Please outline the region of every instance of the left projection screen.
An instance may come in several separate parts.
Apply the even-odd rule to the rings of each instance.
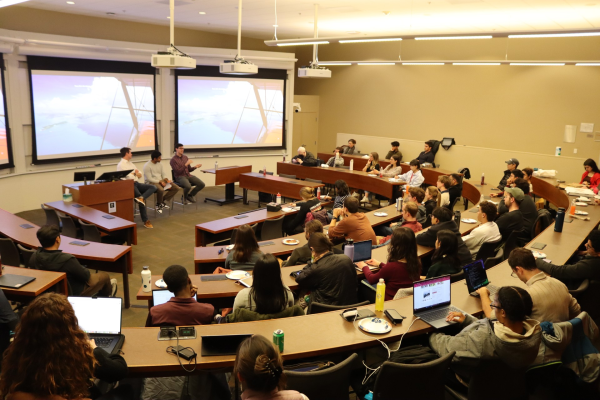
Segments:
[[[34,121],[34,162],[49,162],[82,157],[117,155],[121,147],[130,147],[133,152],[151,151],[155,149],[155,120],[154,75],[110,72],[83,72],[30,69],[32,105]]]
[[[0,169],[13,167],[13,163],[11,151],[10,134],[8,127],[8,118],[6,110],[7,110],[5,98],[4,75],[4,71],[2,55],[0,55]]]

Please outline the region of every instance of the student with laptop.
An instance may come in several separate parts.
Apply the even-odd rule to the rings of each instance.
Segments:
[[[54,396],[67,399],[80,399],[86,397],[96,398],[100,395],[93,385],[94,378],[111,383],[121,380],[127,375],[127,364],[119,354],[109,354],[91,340],[81,328],[73,308],[65,296],[54,293],[48,293],[38,297],[28,305],[16,329],[14,340],[7,350],[3,361],[2,372],[0,376],[0,397],[14,400],[47,399]],[[96,299],[100,300],[117,300],[115,299]]]
[[[406,227],[399,227],[393,230],[390,242],[388,246],[388,259],[386,264],[375,259],[371,259],[365,262],[358,262],[357,266],[362,269],[366,280],[372,285],[378,284],[379,279],[383,279],[386,285],[385,300],[392,300],[399,289],[404,288],[411,287],[414,281],[419,279],[421,267],[421,263],[417,253],[417,246],[414,232],[410,229]],[[376,273],[370,269],[379,269]]]
[[[352,239],[356,242],[367,240],[371,240],[373,245],[377,245],[377,238],[370,222],[364,213],[359,213],[359,200],[349,195],[344,201],[344,209],[333,209],[333,218],[330,224],[328,233],[330,238],[334,239],[337,238]],[[344,216],[343,220],[339,221],[341,216]]]
[[[327,236],[322,233],[314,233],[310,238],[308,244],[311,250],[312,257],[312,261],[303,268],[295,278],[301,290],[310,291],[310,301],[324,304],[337,305],[349,305],[357,303],[357,286],[356,271],[352,260],[345,255],[341,254],[334,254],[332,251],[333,245]]]
[[[249,225],[245,224],[237,228],[235,243],[233,249],[229,252],[225,261],[225,269],[238,269],[251,270],[253,266],[256,262],[263,254],[260,250],[254,231]],[[242,269],[242,264],[244,264]]]
[[[180,326],[209,324],[212,322],[214,313],[214,306],[210,304],[200,303],[196,301],[193,296],[197,293],[197,287],[192,284],[187,271],[183,266],[177,265],[172,265],[167,268],[163,274],[163,279],[167,285],[167,289],[175,295],[167,303],[150,308],[146,324],[147,327],[152,326]]]
[[[473,258],[475,258],[479,250],[484,243],[493,242],[498,242],[503,240],[497,225],[494,221],[497,215],[497,206],[492,202],[488,201],[484,201],[479,203],[479,209],[477,214],[477,218],[480,223],[480,225],[474,229],[467,235],[462,238],[465,244],[468,248]]]
[[[111,279],[107,272],[92,273],[80,263],[72,254],[64,253],[59,249],[61,242],[60,229],[55,225],[45,225],[40,228],[36,234],[41,246],[31,257],[29,263],[30,268],[66,273],[70,289],[69,294],[77,296],[91,296],[96,294],[103,297],[115,296],[117,289],[117,279]]]
[[[461,271],[461,261],[458,255],[458,238],[451,230],[441,230],[438,233],[434,252],[431,259],[432,264],[429,268],[427,272],[426,278],[430,278],[445,275],[450,275],[458,273]]]
[[[437,235],[440,230],[450,230],[458,237],[458,255],[461,261],[461,265],[465,265],[471,261],[471,253],[463,241],[459,230],[452,218],[452,212],[448,209],[444,207],[438,207],[434,209],[431,217],[432,223],[431,227],[417,236],[416,240],[418,245],[434,248],[437,240]]]

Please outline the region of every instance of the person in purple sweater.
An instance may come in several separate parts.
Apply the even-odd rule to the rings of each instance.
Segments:
[[[391,241],[388,246],[388,263],[383,263],[374,259],[357,263],[362,270],[367,281],[371,284],[376,284],[382,277],[386,285],[385,300],[392,300],[397,291],[402,288],[412,287],[413,282],[419,280],[421,268],[421,263],[417,253],[417,247],[415,234],[411,229],[404,227],[400,227],[393,230]],[[374,267],[379,269],[376,273],[370,269]]]

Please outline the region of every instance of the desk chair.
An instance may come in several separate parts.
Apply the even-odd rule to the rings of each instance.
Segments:
[[[465,277],[464,270],[461,270],[461,271],[455,274],[452,274],[450,275],[451,279],[451,283],[452,283],[465,279]]]
[[[421,364],[403,364],[387,361],[383,363],[375,381],[373,392],[373,400],[383,400],[399,398],[408,399],[434,399],[444,400],[445,394],[444,377],[456,352],[451,352],[445,356],[433,361]]]
[[[524,244],[524,235],[530,234],[523,228],[512,232],[507,239],[504,246],[504,259],[507,260],[510,254],[515,248],[520,247]]]
[[[484,268],[487,270],[497,265],[503,261],[504,259],[504,249],[500,248],[494,257],[488,257],[484,262]]]
[[[538,210],[538,215],[534,223],[530,234],[532,239],[537,236],[549,226],[552,222],[552,216],[548,210],[544,209]]]
[[[88,224],[79,219],[79,222],[83,231],[83,240],[101,243],[122,245],[126,242],[110,235],[102,236],[96,225],[92,224]]]
[[[497,242],[487,242],[483,243],[478,251],[476,256],[475,259],[478,260],[482,260],[485,264],[485,262],[488,258],[493,257],[496,255],[496,248],[500,246],[500,241],[495,241]]]
[[[578,288],[576,289],[569,290],[569,292],[574,298],[578,298],[581,295],[588,289],[590,285],[590,281],[588,279],[584,279],[580,284]]]
[[[15,244],[12,239],[8,238],[0,238],[0,258],[3,265],[6,265],[18,267],[21,265],[19,252]]]
[[[195,205],[197,211],[197,200],[194,196],[194,198],[196,201],[195,203],[191,203],[184,199],[184,192],[182,187],[182,189],[181,202],[176,202],[173,197],[172,204],[173,207],[173,204],[177,204],[181,205],[184,212],[185,212],[185,206],[188,205]],[[177,183],[174,175],[174,171],[170,171],[172,172],[172,181],[176,183]],[[195,186],[193,184],[190,189],[191,192],[193,190]]]
[[[267,240],[273,239],[280,238],[284,236],[283,229],[283,224],[284,216],[282,215],[281,217],[274,219],[269,219],[265,220],[262,226],[261,231],[260,237],[262,241]]]
[[[36,249],[29,249],[24,247],[17,243],[17,247],[20,253],[23,260],[23,264],[26,268],[30,268],[29,262],[31,257],[36,251]]]
[[[59,227],[59,229],[61,228],[61,224],[57,213],[53,208],[48,207],[43,204],[41,204],[41,208],[43,209],[46,216],[46,225],[54,225]]]
[[[287,390],[296,390],[302,393],[312,400],[349,399],[350,376],[352,371],[360,365],[359,357],[355,352],[345,360],[338,364],[332,367],[318,371],[304,372],[298,372],[291,370],[286,370],[285,374],[287,378]],[[391,398],[397,398],[397,395]]]
[[[79,236],[77,228],[71,216],[67,215],[59,215],[59,217],[62,223],[62,230],[61,234],[75,239],[79,238]]]
[[[157,218],[159,214],[157,211],[157,192],[155,192],[145,201],[146,203],[146,207],[149,209],[153,210],[155,218]],[[173,208],[174,198],[174,196],[171,200],[171,204],[169,208],[167,209],[169,214],[170,215]],[[149,204],[148,199],[149,201],[152,197],[153,201],[153,207],[150,207]],[[163,211],[165,210],[164,208]]]
[[[445,207],[449,209],[452,213],[454,210],[454,208],[457,203],[460,199],[460,197],[457,197],[452,203],[444,206]]]
[[[354,308],[370,304],[369,301],[364,301],[359,303],[351,305],[340,305],[342,306],[334,305],[329,305],[315,302],[311,302],[309,305],[307,314],[315,314],[332,311],[338,310],[342,310],[350,308]]]

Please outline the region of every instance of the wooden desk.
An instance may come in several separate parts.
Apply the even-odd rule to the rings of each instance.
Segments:
[[[26,268],[14,267],[3,265],[2,270],[3,275],[11,274],[31,277],[35,277],[36,279],[20,288],[2,288],[2,290],[9,300],[24,302],[30,302],[36,297],[44,293],[45,291],[58,284],[59,293],[68,296],[68,286],[66,273],[39,270]]]
[[[315,196],[317,187],[324,187],[325,184],[307,181],[303,181],[296,179],[291,179],[278,176],[260,174],[260,173],[251,172],[240,174],[239,185],[244,190],[243,195],[244,204],[248,204],[247,197],[248,190],[251,190],[274,194],[280,193],[283,198],[301,199],[299,192],[302,187],[311,187],[315,189]]]
[[[126,246],[114,245],[92,242],[85,246],[74,245],[69,243],[75,240],[84,241],[61,235],[61,244],[59,249],[66,253],[72,254],[84,265],[92,270],[96,269],[108,272],[113,272],[122,273],[124,290],[125,307],[129,309],[130,303],[128,277],[133,271],[131,246]],[[40,244],[37,238],[36,233],[39,227],[7,211],[0,209],[0,234],[10,238],[14,241],[28,248],[39,248]],[[25,229],[20,226],[26,224],[30,224],[33,228]]]
[[[65,184],[62,186],[63,194],[68,187],[73,198],[73,202],[88,206],[106,213],[108,213],[108,202],[116,202],[116,211],[114,215],[132,222],[134,221],[133,201],[134,195],[134,184],[133,180],[123,180],[119,181],[85,185],[84,181],[70,184]]]
[[[364,158],[365,154],[359,155],[353,155],[343,154],[341,155],[344,160],[344,166],[350,166],[350,160],[354,160],[353,169],[360,171],[364,168],[368,161],[368,157]],[[333,156],[334,154],[332,154],[321,152],[317,153],[317,157],[326,162],[329,158]],[[380,159],[379,162],[382,168],[386,167],[390,164],[389,160]],[[367,157],[371,153],[366,153]]]
[[[235,195],[235,182],[239,182],[239,175],[242,173],[252,172],[252,165],[248,165],[246,166],[234,166],[217,168],[217,170],[213,169],[202,170],[203,173],[208,173],[215,174],[215,185],[225,185],[225,198],[221,199],[205,198],[204,202],[210,201],[218,203],[221,205],[237,201],[242,199],[243,196]]]
[[[128,245],[137,244],[137,224],[87,206],[72,202],[65,202],[61,200],[49,203],[45,203],[45,205],[63,213],[71,216],[77,219],[80,219],[86,223],[95,225],[102,231],[122,238]],[[109,219],[105,218],[105,216],[110,216],[115,218]]]

